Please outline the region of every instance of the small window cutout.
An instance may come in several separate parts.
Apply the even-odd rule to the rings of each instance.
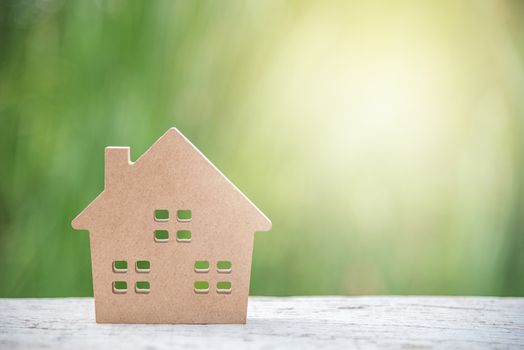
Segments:
[[[165,209],[156,209],[154,213],[155,221],[168,221],[169,219],[169,211]]]
[[[216,289],[217,287],[217,293],[226,294],[232,293],[231,292],[232,289],[231,282],[223,281],[219,281],[221,282],[217,282]]]
[[[150,270],[150,262],[145,260],[140,260],[136,262],[136,271],[139,272],[149,272]]]
[[[113,284],[113,292],[116,293],[120,294],[128,292],[127,291],[127,282],[123,281],[114,281]]]
[[[217,269],[219,273],[230,273],[232,270],[232,263],[229,261],[218,261],[217,264]]]
[[[135,285],[135,289],[136,293],[149,293],[150,291],[150,283],[147,281],[137,281]]]
[[[185,221],[190,221],[192,218],[192,214],[191,210],[178,210],[177,213],[177,220],[182,222]]]
[[[154,238],[156,242],[167,242],[169,238],[169,232],[166,230],[155,230],[154,234]]]
[[[194,289],[196,293],[208,293],[209,291],[209,283],[206,281],[196,281],[194,284]]]
[[[191,231],[187,230],[181,230],[177,231],[177,241],[182,242],[187,242],[191,241]]]
[[[128,267],[127,265],[127,261],[123,260],[117,260],[113,261],[113,271],[118,273],[122,273],[127,272]]]
[[[194,267],[195,271],[200,273],[207,272],[209,271],[210,265],[208,261],[196,261]]]

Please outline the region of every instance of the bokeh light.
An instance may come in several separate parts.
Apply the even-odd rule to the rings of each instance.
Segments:
[[[255,295],[334,294],[437,294],[524,295],[524,233],[523,229],[524,169],[524,6],[518,1],[470,0],[458,3],[453,1],[351,2],[342,1],[180,2],[174,1],[4,1],[0,6],[2,32],[0,40],[0,150],[2,156],[0,198],[0,296],[51,296],[90,295],[91,289],[88,234],[71,230],[70,220],[103,189],[103,148],[108,145],[129,145],[135,160],[170,126],[180,128],[273,222],[273,231],[256,234],[251,291]]]

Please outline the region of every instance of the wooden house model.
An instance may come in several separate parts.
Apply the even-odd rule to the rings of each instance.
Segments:
[[[130,147],[106,147],[105,152],[105,187],[103,192],[72,221],[73,229],[89,231],[96,321],[103,323],[246,323],[246,318],[254,235],[255,231],[268,231],[272,222],[236,187],[187,139],[175,128],[171,128],[146,151],[136,162],[130,162]]]

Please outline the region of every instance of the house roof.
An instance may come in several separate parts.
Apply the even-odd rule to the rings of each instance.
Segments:
[[[135,181],[137,176],[142,176],[144,170],[151,172],[151,168],[159,169],[164,172],[158,175],[164,178],[167,185],[177,182],[175,173],[165,170],[170,167],[176,167],[180,163],[198,163],[193,170],[200,175],[200,170],[211,175],[205,175],[214,178],[209,186],[219,186],[233,192],[234,196],[241,204],[247,214],[246,220],[254,227],[254,231],[268,231],[271,227],[271,221],[224,175],[177,129],[172,127],[163,135],[135,162],[129,162],[129,147],[107,147],[105,163],[105,189],[71,222],[74,229],[89,229],[95,220],[98,206],[103,206],[108,196],[108,192],[124,193],[129,190],[125,185]],[[182,180],[188,182],[187,178]]]

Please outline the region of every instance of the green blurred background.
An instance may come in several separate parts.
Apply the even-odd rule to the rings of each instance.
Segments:
[[[76,296],[92,294],[88,233],[72,231],[70,220],[103,189],[103,150],[106,145],[130,146],[135,160],[168,128],[174,125],[186,134],[225,174],[273,220],[273,231],[256,234],[251,295],[335,294],[423,294],[524,295],[524,4],[520,1],[261,1],[2,1],[0,7],[0,296]]]

